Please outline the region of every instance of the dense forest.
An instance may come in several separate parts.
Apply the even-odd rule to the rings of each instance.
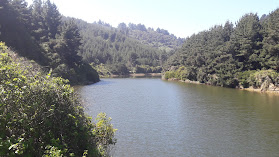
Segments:
[[[117,28],[123,33],[129,36],[130,37],[140,40],[143,43],[167,52],[173,51],[180,47],[183,43],[184,41],[185,40],[179,37],[178,38],[174,35],[169,33],[168,30],[157,28],[155,31],[154,28],[147,27],[146,29],[146,26],[143,24],[136,24],[130,23],[127,25],[124,23],[120,23]]]
[[[24,0],[1,0],[0,5],[0,41],[5,42],[7,46],[14,50],[20,55],[36,62],[44,67],[44,71],[52,70],[53,76],[60,76],[69,80],[71,84],[84,83],[93,83],[99,81],[99,77],[96,71],[87,63],[83,62],[81,57],[78,54],[80,50],[81,42],[81,36],[78,28],[73,19],[70,19],[66,21],[62,21],[62,16],[59,12],[55,4],[52,3],[48,0],[44,2],[40,0],[35,0],[29,8]]]
[[[77,19],[62,16],[55,5],[49,1],[36,0],[29,8],[27,4],[24,0],[4,0],[0,2],[2,7],[0,10],[1,15],[0,24],[1,32],[0,37],[0,41],[5,42],[7,46],[13,49],[22,56],[35,61],[45,68],[46,71],[52,70],[53,75],[69,79],[71,84],[83,83],[87,83],[99,81],[98,75],[94,69],[95,67],[101,75],[119,74],[122,75],[131,73],[162,72],[162,66],[169,56],[173,54],[175,50],[182,45],[183,39],[175,37],[166,30],[157,28],[155,32],[153,28],[147,28],[142,24],[131,24],[120,23],[117,29],[108,24],[101,21],[90,23]]]
[[[279,8],[268,15],[264,15],[260,18],[255,14],[251,13],[245,15],[237,22],[235,26],[230,22],[226,22],[224,26],[218,25],[187,38],[181,49],[177,51],[169,58],[164,68],[168,70],[165,74],[165,79],[176,78],[180,80],[187,80],[196,81],[203,83],[228,87],[235,87],[246,88],[251,86],[265,90],[269,88],[274,88],[278,86],[279,80],[278,74],[279,68],[279,49],[278,44],[279,38]]]
[[[117,28],[115,28],[108,24],[102,21],[92,23],[88,23],[79,19],[75,19],[76,24],[80,30],[82,42],[80,54],[85,62],[90,64],[97,68],[98,72],[103,76],[114,74],[118,74],[123,75],[131,73],[160,73],[162,70],[162,66],[170,55],[172,55],[176,49],[182,45],[183,39],[175,37],[173,34],[169,34],[167,30],[161,29],[158,28],[156,32],[151,28],[146,29],[145,25],[139,24],[129,24],[128,26],[124,23],[120,23]],[[70,18],[64,18],[65,21]]]

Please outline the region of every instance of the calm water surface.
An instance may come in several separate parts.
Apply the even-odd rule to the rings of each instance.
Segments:
[[[106,112],[112,119],[113,126],[118,129],[116,136],[118,140],[116,145],[112,151],[112,155],[118,157],[154,157],[173,156],[222,157],[239,157],[243,156],[256,157],[272,157],[279,156],[279,96],[263,94],[211,86],[190,84],[163,81],[158,78],[122,78],[120,79],[102,79],[102,81],[93,85],[78,87],[77,90],[81,95],[82,99],[86,102],[86,109],[88,114],[94,117],[100,112]]]

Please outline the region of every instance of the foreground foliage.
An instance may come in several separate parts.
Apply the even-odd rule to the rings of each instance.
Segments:
[[[115,130],[110,123],[110,119],[103,113],[98,116],[97,120],[97,124],[92,123],[91,118],[86,116],[83,108],[78,98],[74,93],[73,89],[68,85],[66,85],[67,81],[61,78],[51,77],[51,74],[45,75],[40,73],[38,67],[25,60],[17,59],[16,55],[7,49],[7,47],[1,42],[0,53],[0,129],[0,156],[80,156],[84,155],[93,156],[104,156],[108,155],[109,145],[115,144],[114,134]],[[13,62],[15,60],[20,63]]]

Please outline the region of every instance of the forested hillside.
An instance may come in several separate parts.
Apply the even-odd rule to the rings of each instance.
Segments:
[[[159,49],[164,51],[169,52],[176,50],[178,48],[183,44],[184,41],[185,40],[179,37],[178,39],[175,35],[169,33],[168,30],[157,28],[155,31],[154,28],[147,27],[146,29],[146,26],[143,24],[136,24],[130,23],[127,25],[124,23],[120,23],[117,28],[123,33],[129,36],[130,37],[140,40],[143,43]]]
[[[155,32],[153,28],[147,28],[141,24],[131,24],[120,23],[117,29],[108,24],[101,21],[95,22],[90,24],[82,20],[63,17],[56,6],[48,0],[44,2],[41,0],[36,0],[28,7],[24,0],[2,0],[0,5],[3,6],[0,10],[1,15],[0,24],[0,41],[6,42],[6,45],[13,49],[22,56],[26,57],[44,66],[46,71],[52,70],[53,76],[61,76],[64,78],[69,79],[72,84],[98,81],[98,75],[92,67],[96,67],[101,75],[136,73],[157,72],[161,72],[163,64],[167,59],[176,49],[182,45],[183,39],[175,37],[166,30],[157,28]]]
[[[20,55],[29,59],[33,60],[43,66],[45,71],[52,70],[53,76],[61,76],[64,78],[69,79],[71,84],[84,83],[91,83],[99,81],[98,73],[88,64],[82,61],[81,57],[77,55],[80,50],[81,38],[78,28],[74,21],[70,19],[66,21],[61,20],[62,17],[55,4],[52,3],[48,0],[44,2],[40,0],[35,0],[29,8],[24,0],[0,0],[0,41],[5,42],[7,46],[16,51]]]
[[[218,25],[187,38],[181,49],[168,59],[166,67],[169,71],[165,73],[165,78],[177,78],[183,80],[189,80],[204,83],[229,87],[247,87],[251,86],[264,89],[278,86],[279,80],[278,74],[279,68],[279,49],[278,45],[279,39],[279,8],[268,15],[260,18],[255,14],[250,13],[245,15],[237,22],[235,26],[230,22],[226,22],[225,26]],[[265,87],[263,87],[263,83],[267,83]]]
[[[172,53],[182,44],[183,40],[179,38],[178,40],[174,35],[166,34],[164,29],[161,33],[154,31],[152,31],[150,27],[148,31],[145,26],[140,24],[138,25],[132,24],[128,27],[123,23],[119,24],[118,28],[115,28],[104,22],[100,21],[92,23],[88,23],[82,20],[75,19],[75,22],[81,31],[82,43],[80,54],[85,62],[90,64],[96,66],[100,74],[103,75],[117,74],[124,75],[130,73],[148,73],[161,72],[163,64]],[[66,21],[70,18],[63,18]],[[135,26],[142,26],[139,28]]]

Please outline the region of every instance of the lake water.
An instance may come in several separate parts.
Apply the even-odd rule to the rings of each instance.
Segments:
[[[244,91],[226,88],[164,81],[158,78],[116,78],[112,79],[104,79],[100,82],[92,85],[78,87],[77,90],[86,104],[86,112],[91,116],[95,117],[100,112],[106,112],[109,117],[112,117],[113,126],[119,130],[116,133],[117,142],[111,154],[116,157],[178,157],[183,156],[196,157],[242,157],[246,156],[253,157],[272,157],[279,156],[279,96]]]

